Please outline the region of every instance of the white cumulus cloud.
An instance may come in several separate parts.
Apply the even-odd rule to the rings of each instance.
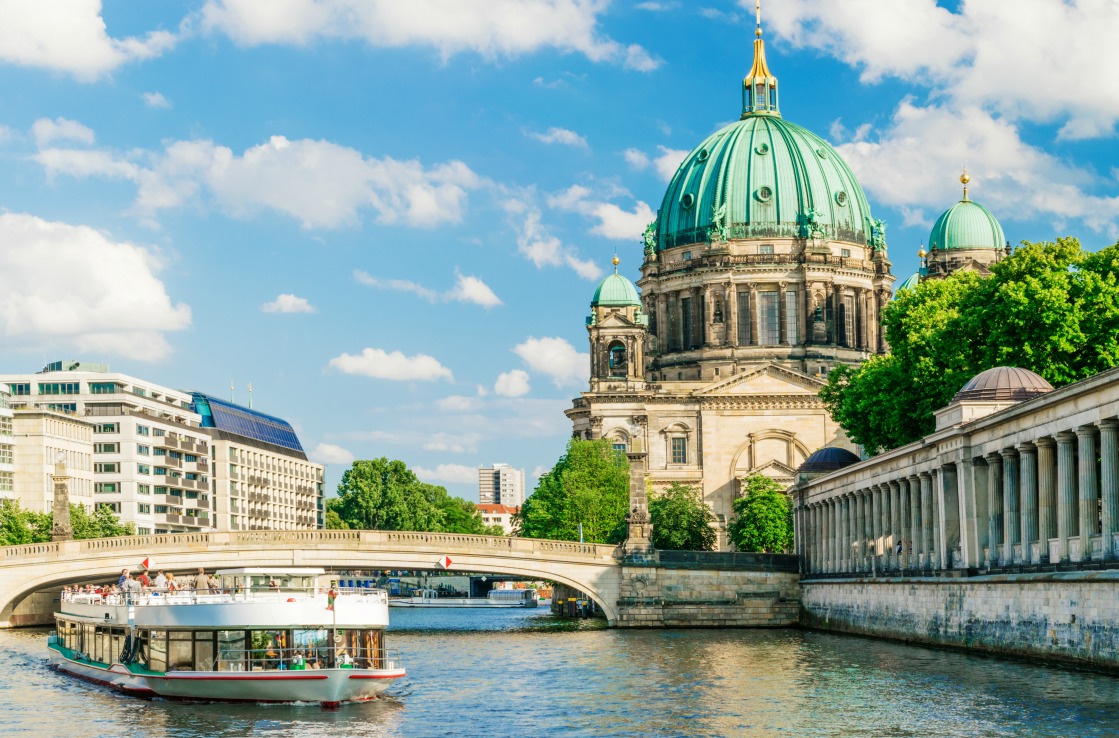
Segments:
[[[657,154],[652,156],[636,148],[628,148],[623,153],[624,160],[635,170],[642,171],[651,167],[661,179],[667,182],[674,176],[682,162],[689,152],[688,150],[673,149],[660,145]]]
[[[507,397],[520,397],[530,392],[530,378],[528,373],[522,370],[516,369],[500,374],[494,384],[494,391],[496,395]]]
[[[558,144],[580,148],[587,148],[587,142],[585,137],[571,130],[557,127],[552,127],[543,133],[537,132],[528,132],[527,135],[533,139],[548,144]]]
[[[574,185],[565,190],[549,197],[547,201],[549,206],[559,210],[579,213],[598,222],[592,227],[591,232],[609,239],[637,241],[649,223],[655,219],[655,212],[644,201],[636,201],[632,210],[626,210],[614,203],[595,197],[589,188],[579,185]],[[623,192],[616,193],[629,195]]]
[[[339,465],[343,466],[350,465],[355,459],[354,454],[348,450],[340,446],[327,443],[321,443],[308,453],[309,458],[319,463],[330,465]]]
[[[279,44],[306,45],[318,39],[360,40],[377,47],[427,46],[438,50],[445,58],[457,53],[474,52],[488,59],[523,55],[547,48],[582,54],[592,61],[617,63],[638,71],[649,71],[661,63],[637,44],[624,45],[601,33],[597,20],[609,5],[601,0],[410,0],[405,3],[398,0],[284,0],[278,3],[261,0],[208,0],[201,11],[201,27],[225,34],[241,45]]]
[[[354,270],[354,277],[359,283],[371,287],[412,293],[431,302],[442,301],[464,302],[476,304],[488,308],[501,305],[502,301],[484,281],[477,277],[456,272],[456,284],[449,290],[443,293],[409,280],[377,278],[362,270]]]
[[[513,198],[503,204],[516,235],[518,250],[538,268],[566,266],[574,271],[581,277],[588,280],[596,280],[602,275],[602,269],[592,261],[582,258],[576,249],[565,244],[544,225],[542,212],[539,207],[525,200]]]
[[[329,360],[329,366],[343,373],[397,381],[431,381],[443,379],[453,380],[452,372],[430,355],[422,354],[407,356],[400,351],[387,352],[381,349],[367,347],[360,354],[354,355],[344,353]]]
[[[458,464],[439,464],[433,470],[418,466],[414,467],[414,471],[419,479],[428,483],[436,482],[465,484],[478,482],[478,473],[477,468]]]
[[[30,129],[37,146],[42,147],[54,141],[73,141],[89,145],[93,144],[95,140],[95,135],[92,129],[76,121],[59,117],[53,120],[46,118],[37,119]]]
[[[589,354],[579,352],[566,340],[556,337],[548,337],[542,338],[530,337],[525,341],[512,349],[532,370],[550,376],[557,387],[585,384],[589,377]]]
[[[4,253],[4,267],[0,271],[0,329],[10,345],[38,345],[65,339],[82,351],[103,351],[145,361],[161,360],[171,352],[165,333],[186,329],[191,323],[191,308],[184,303],[173,303],[163,282],[157,276],[163,265],[155,253],[139,246],[111,240],[107,235],[85,226],[43,220],[30,214],[0,214],[0,240]]]
[[[0,61],[22,66],[43,68],[64,72],[84,81],[96,80],[126,63],[158,56],[172,47],[177,39],[173,33],[159,30],[150,32],[144,37],[114,38],[108,35],[106,24],[101,14],[102,0],[68,0],[64,2],[0,2]]]
[[[456,277],[456,284],[446,295],[447,299],[454,301],[473,303],[487,308],[501,305],[502,302],[488,285],[479,278],[459,273]]]
[[[315,308],[307,299],[288,293],[282,293],[277,296],[275,300],[262,305],[262,311],[268,313],[312,313],[317,312]]]
[[[176,141],[168,143],[162,152],[136,151],[116,155],[112,152],[51,148],[42,150],[34,157],[50,175],[95,176],[128,179],[137,184],[136,212],[149,218],[161,211],[203,199],[234,217],[247,218],[262,210],[273,210],[297,219],[304,228],[335,228],[359,223],[362,210],[372,208],[379,223],[424,227],[460,222],[468,191],[482,185],[481,179],[462,162],[452,161],[426,168],[420,162],[367,157],[362,152],[327,141],[276,136],[239,154],[208,140]]]
[[[142,93],[142,100],[148,107],[164,109],[168,109],[172,107],[170,101],[164,95],[157,91],[151,91]]]

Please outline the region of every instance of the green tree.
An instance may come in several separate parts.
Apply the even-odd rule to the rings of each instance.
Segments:
[[[0,545],[18,545],[50,541],[51,518],[49,514],[37,513],[22,508],[18,500],[10,499],[1,499],[0,504]]]
[[[745,495],[733,503],[735,517],[728,526],[731,539],[739,551],[756,552],[782,552],[791,548],[793,541],[793,526],[790,503],[782,485],[769,477],[755,474],[745,478]]]
[[[714,549],[717,541],[716,533],[711,526],[715,518],[709,507],[704,503],[698,490],[691,486],[674,483],[662,493],[650,495],[648,505],[651,523],[653,527],[652,544],[656,549],[675,550],[709,551]]]
[[[439,531],[443,523],[443,512],[430,501],[426,487],[403,462],[382,457],[374,460],[357,460],[343,474],[338,489],[338,502],[333,504],[341,522],[351,529],[426,531]]]
[[[524,503],[514,521],[519,534],[524,537],[574,541],[580,540],[580,523],[585,541],[599,543],[619,543],[626,535],[625,519],[629,498],[629,470],[627,457],[613,450],[609,441],[602,439],[591,441],[574,439],[569,442],[565,453],[551,470],[541,477],[535,490]]]
[[[464,499],[450,495],[443,486],[425,485],[425,494],[431,503],[442,512],[443,522],[440,531],[451,533],[500,536],[505,533],[500,526],[488,526],[483,522],[482,515],[474,503]]]
[[[82,539],[103,538],[135,535],[135,525],[131,523],[121,523],[118,517],[107,504],[99,505],[93,513],[87,513],[83,505],[71,504],[70,509],[71,524],[74,539]]]
[[[883,327],[892,354],[872,359],[858,368],[839,367],[831,373],[821,396],[832,415],[854,441],[873,454],[915,441],[934,430],[934,411],[947,405],[967,380],[982,371],[999,365],[1020,366],[1038,373],[1057,387],[1119,365],[1119,243],[1092,254],[1084,252],[1076,239],[1067,238],[1051,243],[1024,243],[1008,258],[991,266],[990,278],[962,272],[941,280],[924,281],[915,289],[901,292],[883,313]]]
[[[337,497],[326,499],[324,521],[326,529],[335,530],[344,530],[350,528],[342,519],[339,510],[340,509],[341,499]]]

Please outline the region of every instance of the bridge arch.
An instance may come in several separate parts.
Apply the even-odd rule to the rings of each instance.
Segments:
[[[46,589],[96,579],[114,578],[124,567],[136,568],[144,558],[151,557],[156,568],[190,572],[200,566],[212,571],[217,568],[286,566],[355,569],[441,569],[438,562],[445,556],[451,559],[450,571],[514,575],[543,579],[565,584],[586,593],[602,609],[611,625],[618,619],[617,602],[620,594],[621,570],[614,546],[531,539],[417,532],[324,530],[320,531],[248,531],[155,535],[35,544],[0,548],[0,627],[8,626],[16,606],[31,594]]]

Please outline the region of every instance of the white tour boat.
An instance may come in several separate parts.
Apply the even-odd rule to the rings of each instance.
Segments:
[[[409,597],[393,598],[389,600],[390,607],[412,607],[457,608],[471,607],[486,608],[533,608],[538,606],[536,591],[531,589],[496,589],[489,591],[486,598],[452,597],[440,596],[436,590],[425,589],[418,595]]]
[[[206,701],[316,702],[329,706],[374,698],[394,680],[405,676],[405,669],[384,650],[384,632],[388,624],[388,596],[384,590],[331,588],[323,569],[262,569],[242,568],[217,571],[217,585],[208,591],[151,591],[125,596],[67,592],[55,617],[57,629],[49,638],[50,663],[61,671],[140,696]]]

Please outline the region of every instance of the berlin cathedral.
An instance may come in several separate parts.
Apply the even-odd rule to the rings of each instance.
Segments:
[[[745,477],[759,473],[790,485],[800,464],[818,448],[837,447],[859,452],[829,415],[818,396],[830,369],[838,363],[857,364],[888,350],[882,331],[882,312],[892,296],[895,279],[888,256],[885,223],[874,218],[860,184],[836,150],[816,134],[781,117],[777,80],[768,67],[759,19],[752,67],[743,82],[741,118],[706,138],[685,157],[668,186],[655,221],[645,231],[641,277],[635,285],[615,270],[596,287],[587,321],[591,366],[589,387],[567,411],[576,438],[608,438],[618,450],[642,455],[653,492],[676,482],[696,487],[716,516],[719,550],[729,549],[726,526]],[[967,268],[983,273],[1009,250],[995,216],[968,197],[966,172],[962,199],[937,219],[919,272],[904,281],[899,290]]]

